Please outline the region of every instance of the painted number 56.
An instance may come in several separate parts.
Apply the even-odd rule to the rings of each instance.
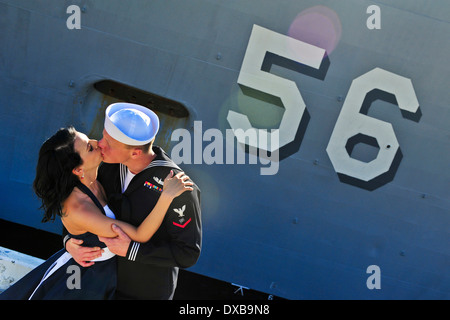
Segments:
[[[398,105],[404,116],[417,113],[420,109],[411,80],[379,68],[376,68],[353,80],[331,136],[326,150],[331,162],[341,181],[359,186],[371,190],[387,182],[382,179],[391,169],[400,152],[399,144],[391,124],[368,116],[360,112],[367,95],[375,90],[395,96]],[[254,24],[238,79],[239,84],[280,98],[285,109],[278,131],[280,142],[259,147],[257,140],[246,143],[258,148],[260,147],[272,151],[281,148],[294,140],[301,121],[305,113],[306,105],[295,82],[261,70],[264,59],[268,52],[313,68],[318,69],[326,56],[326,50],[258,26]],[[376,158],[368,163],[352,158],[347,148],[348,142],[352,139],[359,139],[369,141],[376,141],[379,150]],[[247,116],[230,110],[227,119],[232,129],[239,129],[248,130],[252,127]],[[265,141],[271,141],[269,136]]]

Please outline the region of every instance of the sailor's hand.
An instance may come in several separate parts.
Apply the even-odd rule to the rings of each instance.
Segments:
[[[163,194],[173,199],[180,195],[186,191],[192,191],[193,182],[187,180],[190,178],[183,172],[180,172],[174,176],[172,169],[166,178],[165,177],[163,189]]]
[[[131,240],[128,236],[120,227],[115,224],[112,225],[112,229],[117,235],[118,236],[113,238],[99,237],[100,241],[105,243],[111,252],[112,252],[117,255],[124,257],[126,256]]]
[[[101,256],[103,251],[100,247],[85,247],[81,246],[83,240],[71,238],[66,243],[66,251],[70,253],[73,258],[77,263],[83,267],[88,267],[94,264],[93,260]]]

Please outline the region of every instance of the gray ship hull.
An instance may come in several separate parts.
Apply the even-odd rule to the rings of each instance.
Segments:
[[[140,103],[158,111],[162,120],[157,142],[169,153],[183,161],[180,165],[202,188],[203,250],[198,262],[190,271],[288,299],[450,299],[450,197],[450,114],[449,65],[450,3],[446,0],[380,0],[376,1],[248,0],[233,1],[207,0],[122,1],[118,0],[57,1],[43,0],[0,0],[0,145],[0,188],[2,208],[0,218],[56,233],[61,233],[61,222],[42,224],[38,201],[32,190],[38,151],[43,141],[61,127],[71,125],[95,138],[100,138],[106,105],[121,100]],[[280,129],[280,140],[285,144],[268,156],[278,155],[280,161],[264,162],[259,149],[254,159],[249,145],[244,163],[237,163],[238,139],[226,133],[244,123],[239,115],[246,115],[253,129]],[[172,152],[183,147],[173,134],[180,127],[191,133],[191,157]],[[314,45],[312,63],[302,50],[296,55],[281,45],[303,46]],[[268,85],[244,78],[247,72],[262,75]],[[259,66],[253,66],[259,50],[267,50]],[[263,175],[261,170],[271,165],[275,173]],[[255,30],[260,30],[264,41],[257,41]],[[77,6],[80,12],[68,10],[69,5]],[[214,129],[212,138],[205,135],[208,129]],[[274,94],[277,81],[282,94]],[[387,170],[377,171],[383,164]]]

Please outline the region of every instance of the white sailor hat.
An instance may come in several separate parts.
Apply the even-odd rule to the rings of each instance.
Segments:
[[[108,106],[105,113],[105,117],[104,128],[109,135],[116,140],[127,145],[135,146],[139,146],[147,144],[153,140],[159,129],[159,118],[154,112],[147,108],[140,105],[128,103],[115,103]]]

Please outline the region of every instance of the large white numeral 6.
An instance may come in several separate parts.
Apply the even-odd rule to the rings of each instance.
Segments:
[[[389,171],[399,148],[398,142],[391,124],[360,113],[362,105],[367,94],[376,89],[395,95],[399,108],[410,113],[417,113],[419,105],[411,80],[378,68],[376,68],[353,80],[349,91],[337,121],[326,150],[334,168],[337,173],[364,182],[369,182]],[[379,148],[378,156],[368,163],[351,158],[346,148],[348,140],[357,135],[376,138]]]
[[[280,98],[284,106],[285,110],[277,133],[261,130],[259,134],[267,134],[267,136],[260,140],[268,142],[259,144],[255,139],[250,138],[250,140],[247,144],[244,136],[236,136],[240,143],[272,152],[286,145],[294,140],[299,126],[305,110],[305,104],[295,82],[280,77],[261,70],[262,65],[267,51],[283,57],[306,65],[318,70],[325,55],[325,50],[303,42],[258,26],[254,24],[238,79],[239,84]],[[253,128],[247,116],[230,110],[227,116],[227,120],[233,130],[240,129],[246,131]],[[274,141],[271,139],[275,134],[279,134],[279,141]]]

